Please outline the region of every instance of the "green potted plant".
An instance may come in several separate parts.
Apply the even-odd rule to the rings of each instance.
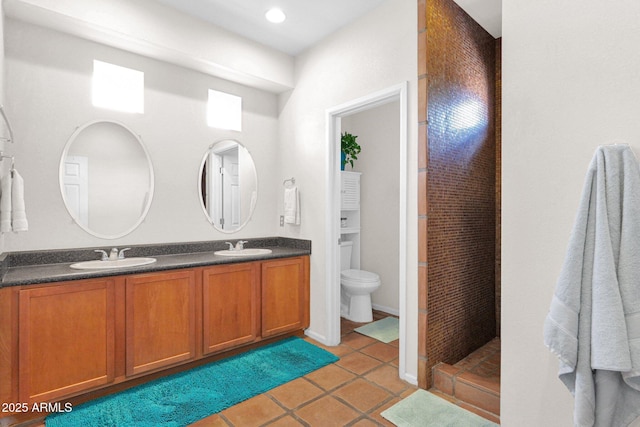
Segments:
[[[361,146],[356,142],[357,136],[344,131],[341,136],[341,170],[345,170],[345,166],[348,162],[353,169],[354,162],[352,161],[357,160],[357,156],[361,151]]]

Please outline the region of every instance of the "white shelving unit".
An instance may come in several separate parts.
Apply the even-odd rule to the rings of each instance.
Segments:
[[[341,241],[353,241],[351,268],[360,269],[360,234],[361,230],[360,225],[360,184],[361,172],[345,171],[341,171],[341,229],[340,227]],[[346,218],[346,225],[342,227],[342,218]]]

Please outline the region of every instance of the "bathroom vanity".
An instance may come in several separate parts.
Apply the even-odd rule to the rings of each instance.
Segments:
[[[211,249],[222,248],[223,242],[213,242],[210,247],[202,244],[186,248],[191,252],[156,255],[150,247],[135,247],[129,252],[156,256],[157,263],[114,271],[108,270],[76,271],[66,263],[6,266],[0,294],[0,377],[12,379],[1,383],[0,401],[28,403],[56,401],[139,378],[217,355],[275,337],[300,332],[309,325],[309,268],[310,242],[275,238],[252,242],[273,249],[271,254],[245,257],[227,257],[214,255]],[[72,258],[78,254],[62,254]]]

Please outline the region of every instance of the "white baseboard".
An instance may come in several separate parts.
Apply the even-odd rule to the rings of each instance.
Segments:
[[[377,304],[373,304],[372,302],[372,308],[376,310],[384,312],[395,316],[399,316],[399,310],[397,309],[392,308],[384,306]]]
[[[418,385],[418,381],[416,376],[411,374],[408,374],[405,372],[402,379],[407,382],[413,385]]]
[[[310,329],[306,329],[304,332],[307,336],[324,345],[331,346],[331,344],[329,344],[327,339],[326,336],[320,334],[315,332]],[[338,344],[333,344],[336,345]]]

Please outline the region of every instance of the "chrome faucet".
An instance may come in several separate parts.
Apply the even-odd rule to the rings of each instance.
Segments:
[[[124,259],[125,257],[124,252],[131,249],[132,248],[125,248],[119,251],[117,248],[112,248],[109,254],[104,250],[94,250],[94,252],[101,253],[101,260],[104,261],[114,261],[120,259]]]
[[[131,249],[132,248],[125,248],[120,250],[118,255],[118,259],[125,259],[125,257],[124,252]]]
[[[229,251],[239,251],[244,249],[243,245],[249,241],[245,241],[239,240],[241,241],[237,241],[235,247],[234,246],[231,242],[226,242],[224,243],[229,245]]]

